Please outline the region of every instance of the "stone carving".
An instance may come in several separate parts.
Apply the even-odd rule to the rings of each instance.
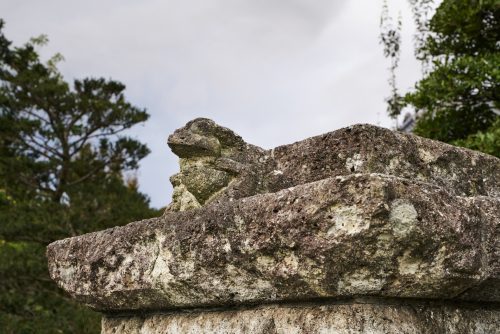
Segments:
[[[358,125],[269,150],[264,150],[246,143],[233,132],[206,119],[195,119],[169,137],[168,144],[180,158],[180,172],[171,178],[175,188],[172,203],[161,217],[54,242],[47,249],[50,276],[76,300],[105,313],[102,333],[275,333],[326,332],[351,333],[367,331],[390,333],[446,333],[490,333],[500,326],[500,160],[491,156],[437,142],[368,125]]]
[[[180,173],[173,175],[170,179],[174,189],[172,202],[167,208],[167,212],[174,211],[183,211],[200,207],[216,200],[229,200],[241,198],[273,190],[273,183],[280,182],[272,175],[267,175],[272,168],[272,160],[267,151],[247,143],[230,129],[220,126],[211,120],[202,118],[197,118],[174,132],[168,139],[168,145],[180,159]]]
[[[169,179],[174,187],[172,203],[167,207],[167,212],[184,211],[200,207],[210,203],[238,199],[264,193],[273,192],[293,186],[323,179],[328,177],[358,173],[378,173],[414,179],[439,185],[458,195],[481,195],[500,196],[500,174],[495,162],[487,156],[441,144],[427,139],[395,132],[369,125],[357,125],[288,145],[266,150],[247,143],[230,129],[223,127],[208,119],[197,118],[174,132],[168,139],[168,144],[172,150],[180,159],[180,172]]]

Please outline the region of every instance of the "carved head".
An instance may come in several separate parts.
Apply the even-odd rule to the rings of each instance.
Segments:
[[[187,123],[184,127],[177,130],[168,138],[168,145],[180,159],[180,173],[173,175],[170,179],[174,187],[173,202],[171,206],[171,211],[182,211],[199,207],[208,201],[217,193],[227,187],[231,180],[239,174],[238,160],[247,145],[242,138],[229,129],[218,125],[210,119],[198,118]]]
[[[168,139],[168,144],[174,153],[181,158],[212,157],[220,157],[223,152],[227,154],[228,150],[245,147],[245,143],[242,138],[229,129],[218,125],[212,120],[204,118],[198,118],[189,122],[183,127],[175,131]]]

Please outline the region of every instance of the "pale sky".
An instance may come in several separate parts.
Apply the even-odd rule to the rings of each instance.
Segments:
[[[153,152],[142,161],[138,174],[141,191],[149,195],[153,206],[160,207],[169,204],[172,190],[168,177],[178,171],[177,159],[165,144],[167,136],[193,118],[206,117],[232,129],[250,143],[268,149],[357,123],[369,123],[391,128],[395,123],[386,116],[384,98],[390,93],[387,82],[389,61],[384,58],[378,36],[382,0],[142,0],[93,0],[79,1],[57,0],[1,0],[0,17],[6,21],[5,35],[16,44],[23,43],[33,36],[48,35],[50,43],[40,51],[46,58],[59,51],[66,59],[59,67],[67,80],[89,76],[111,78],[123,82],[127,87],[125,94],[133,104],[147,109],[151,116],[147,123],[132,130],[131,134],[148,145]],[[407,1],[393,0],[389,3],[394,14],[401,10],[403,22],[403,53],[398,75],[398,85],[404,90],[411,88],[420,76],[420,67],[413,57],[412,41],[413,25]]]

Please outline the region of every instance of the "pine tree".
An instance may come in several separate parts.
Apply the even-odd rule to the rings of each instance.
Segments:
[[[14,47],[2,32],[4,22],[0,21],[0,282],[0,327],[4,333],[95,333],[99,331],[99,319],[98,314],[73,303],[49,279],[46,265],[45,246],[55,240],[123,224],[155,215],[156,211],[150,208],[148,198],[137,190],[137,182],[126,182],[125,175],[137,169],[139,161],[150,152],[145,145],[125,135],[126,130],[148,119],[146,111],[134,106],[125,99],[124,92],[125,86],[119,82],[100,78],[88,78],[68,83],[57,69],[57,62],[63,58],[58,54],[45,63],[40,58],[36,48],[48,41],[44,36],[33,39],[21,47]]]

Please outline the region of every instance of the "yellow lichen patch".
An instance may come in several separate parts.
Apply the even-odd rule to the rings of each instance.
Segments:
[[[330,212],[328,213],[331,217],[333,224],[327,232],[327,237],[332,237],[337,235],[341,235],[345,234],[350,235],[356,234],[360,232],[369,228],[370,224],[369,220],[364,219],[361,214],[362,212],[358,209],[356,205],[350,206],[336,206],[332,207]]]
[[[174,211],[185,211],[201,207],[201,204],[197,200],[193,194],[191,194],[183,184],[174,187],[173,194],[173,202],[176,206]]]
[[[423,162],[427,164],[433,162],[436,158],[430,151],[419,148],[418,150],[418,154],[420,158]]]
[[[398,257],[398,269],[400,274],[405,275],[416,275],[420,270],[421,266],[425,266],[424,265],[420,259],[411,256],[410,251],[406,250],[403,254],[402,256]]]
[[[299,264],[298,275],[308,284],[309,288],[315,292],[320,296],[327,296],[328,292],[323,289],[322,283],[325,277],[326,273],[324,269],[317,263],[312,258],[304,257],[306,258],[301,258]]]
[[[275,266],[276,264],[275,259],[269,256],[258,256],[256,260],[256,269],[263,273],[267,273],[271,271]]]
[[[373,272],[366,268],[362,268],[352,272],[344,274],[338,283],[338,292],[341,294],[361,294],[372,293],[380,291],[384,285],[386,280],[383,278],[377,277]]]

